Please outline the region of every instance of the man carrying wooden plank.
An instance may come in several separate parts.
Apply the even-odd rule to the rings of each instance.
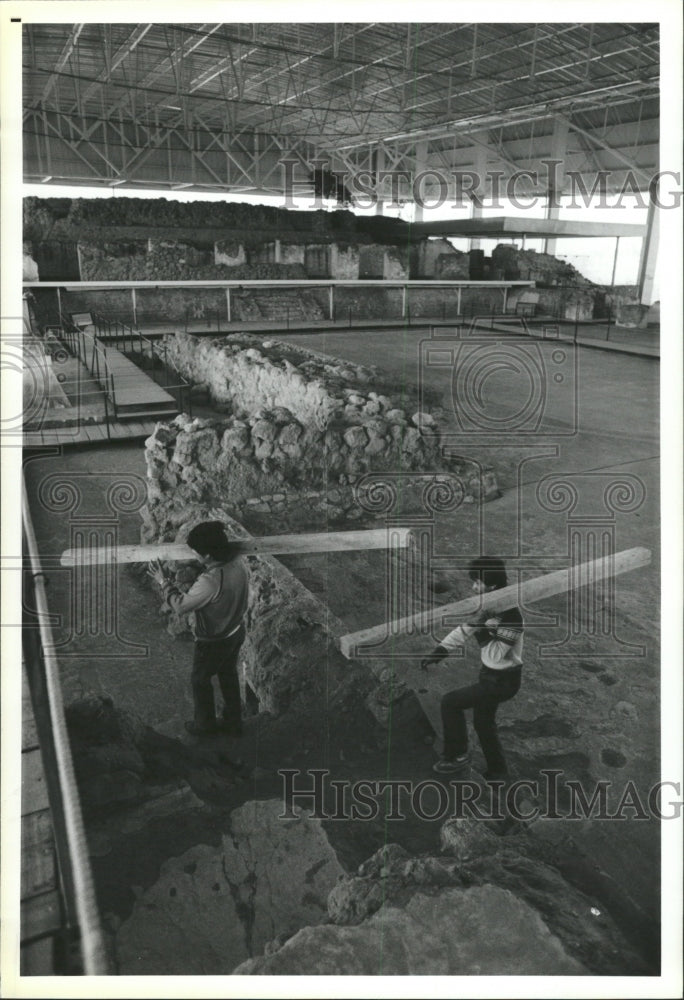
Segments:
[[[237,667],[239,652],[245,638],[244,618],[248,603],[248,574],[240,555],[242,548],[240,542],[230,542],[220,521],[198,523],[189,533],[187,543],[206,568],[186,594],[181,593],[167,576],[159,561],[150,563],[149,574],[162,588],[165,599],[172,609],[179,614],[194,613],[195,642],[191,682],[194,706],[194,719],[186,723],[187,732],[196,736],[212,735],[221,730],[235,737],[242,735],[240,686]],[[212,678],[217,676],[224,702],[221,722],[216,717]]]
[[[519,608],[513,607],[499,613],[496,618],[485,613],[475,623],[459,625],[447,635],[421,664],[422,670],[448,656],[451,651],[464,644],[473,635],[481,648],[481,665],[478,681],[474,684],[448,692],[441,701],[441,711],[444,741],[443,758],[434,765],[434,771],[441,774],[464,774],[469,768],[468,737],[464,709],[473,708],[473,722],[487,765],[484,777],[488,780],[505,778],[508,772],[496,725],[496,714],[499,704],[514,697],[520,688],[522,665],[523,622]],[[506,569],[502,560],[494,557],[479,557],[470,563],[468,574],[478,595],[507,587]]]

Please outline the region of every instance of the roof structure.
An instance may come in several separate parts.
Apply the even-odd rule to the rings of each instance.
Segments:
[[[551,239],[559,238],[616,237],[630,237],[643,238],[647,227],[625,223],[611,223],[561,219],[545,219],[505,216],[499,217],[444,220],[426,222],[412,223],[412,236],[447,236],[476,238],[525,237]]]
[[[24,179],[34,182],[204,191],[335,194],[349,200],[377,197],[384,201],[463,195],[463,172],[474,174],[481,194],[489,193],[495,172],[501,184],[518,175],[518,191],[563,192],[574,172],[589,187],[603,170],[607,191],[621,190],[626,182],[645,191],[658,164],[659,27],[649,23],[214,23],[23,24]]]

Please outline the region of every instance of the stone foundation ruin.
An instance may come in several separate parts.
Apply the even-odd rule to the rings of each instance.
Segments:
[[[227,413],[213,419],[179,416],[169,424],[159,424],[146,443],[148,502],[143,511],[142,543],[184,541],[191,526],[205,519],[223,519],[234,535],[245,536],[245,527],[258,535],[371,525],[386,514],[377,492],[377,476],[391,474],[403,514],[422,512],[425,490],[437,490],[453,507],[499,495],[493,469],[442,452],[441,408],[418,411],[416,393],[405,386],[400,393],[379,370],[363,367],[272,340],[239,335],[209,340],[178,334],[157,347],[160,354],[199,388],[204,399]],[[251,558],[252,586],[247,639],[244,649],[244,684],[262,708],[277,714],[286,710],[295,694],[312,683],[324,662],[330,688],[349,681],[349,667],[333,643],[346,629],[278,560]],[[386,663],[367,661],[359,687],[377,719],[385,720],[391,702],[406,695],[399,683],[388,693]],[[177,583],[187,588],[200,567],[177,563]],[[388,555],[369,553],[377,578],[382,580]],[[188,632],[187,622],[171,616],[167,625],[173,634]],[[391,554],[392,561],[406,564],[413,557],[405,552]]]
[[[170,511],[186,512],[191,504],[208,503],[226,508],[236,516],[277,513],[283,522],[294,516],[302,503],[330,520],[359,519],[373,512],[358,496],[369,473],[390,471],[404,477],[403,496],[407,505],[413,493],[437,476],[451,477],[463,503],[498,495],[493,469],[442,452],[441,407],[419,411],[416,390],[398,390],[377,369],[365,368],[279,342],[238,335],[208,340],[179,333],[157,346],[158,354],[195,385],[194,396],[227,413],[222,419],[191,419],[183,414],[167,425],[159,425],[146,443],[150,501],[144,540],[168,536],[165,520],[176,520]]]
[[[25,265],[33,280],[162,281],[323,279],[533,281],[538,288],[533,310],[523,313],[575,322],[611,317],[626,325],[646,325],[646,311],[639,306],[636,286],[609,287],[592,283],[568,262],[550,255],[499,243],[488,258],[480,251],[462,252],[444,238],[413,238],[409,225],[395,218],[354,216],[350,211],[303,212],[249,205],[183,205],[159,199],[29,199],[24,200]],[[86,290],[66,295],[64,305],[76,311],[95,311],[127,323],[205,319],[209,330],[218,323],[244,321],[316,322],[330,317],[326,288],[233,291],[229,316],[223,289],[139,289],[135,305],[129,293],[106,290]],[[485,286],[460,289],[413,287],[405,302],[400,289],[339,286],[335,294],[335,319],[404,319],[408,312],[413,319],[500,314],[503,302],[500,289]],[[506,310],[514,314],[522,290],[511,289]]]
[[[280,788],[259,786],[258,765],[246,776],[212,749],[194,748],[142,726],[123,724],[107,732],[98,705],[92,733],[79,732],[79,705],[69,717],[76,768],[100,886],[123,859],[135,899],[104,915],[120,974],[379,974],[647,974],[654,968],[642,959],[641,914],[632,920],[632,937],[604,911],[603,895],[614,901],[613,913],[633,915],[600,881],[596,858],[578,859],[553,821],[495,829],[480,822],[446,822],[428,849],[387,844],[387,829],[367,827],[368,851],[334,843],[334,827],[300,809],[290,826],[281,820]],[[402,514],[420,510],[427,488],[449,494],[453,508],[497,495],[494,471],[444,452],[441,402],[384,382],[382,373],[271,341],[239,336],[199,340],[179,333],[159,345],[158,352],[194,382],[194,402],[214,414],[159,424],[146,443],[149,496],[143,515],[142,541],[181,541],[199,520],[221,519],[235,536],[373,526],[386,515],[372,488],[382,473],[395,473]],[[297,767],[330,765],[337,778],[363,774],[378,761],[369,754],[353,762],[348,729],[387,750],[396,731],[426,745],[414,699],[396,682],[388,660],[346,661],[334,642],[344,625],[278,558],[249,559],[251,587],[247,640],[243,648],[242,681],[248,729],[277,730],[267,767],[273,776],[298,751]],[[312,241],[311,233],[279,241],[260,231],[261,247],[213,232],[213,255],[170,232],[140,246],[135,263],[149,277],[216,275],[274,277],[310,275],[322,262],[352,278],[365,268],[384,278],[407,267],[375,238]],[[598,295],[589,282],[575,280],[571,291],[552,287],[552,282],[577,278],[539,254],[526,260],[499,253],[492,263],[509,274],[522,265],[540,271],[539,308],[557,308],[570,319],[593,315]],[[154,318],[172,305],[174,317],[216,315],[226,302],[222,291],[145,289],[137,294],[138,317]],[[354,289],[337,293],[337,307],[366,315],[401,316],[401,291]],[[559,753],[556,718],[531,719],[506,734],[512,746]],[[421,275],[467,278],[467,256],[425,242],[417,266]],[[131,309],[128,291],[65,292],[65,308],[100,311]],[[79,242],[81,258],[102,280],[123,275],[122,256],[103,249],[92,233]],[[369,578],[380,580],[384,571],[410,572],[410,555],[368,553]],[[500,292],[463,291],[463,310],[488,312],[501,304]],[[410,296],[411,315],[438,315],[441,294],[428,288]],[[265,304],[233,292],[233,318],[264,318]],[[189,587],[201,567],[182,562],[170,566],[180,587]],[[188,622],[164,611],[164,623],[173,635],[187,634]],[[395,771],[422,781],[430,765],[417,776],[393,756]],[[574,750],[556,764],[582,758],[578,731]],[[325,312],[326,301],[313,296],[310,314]],[[291,307],[269,292],[273,312]],[[397,727],[403,711],[412,725]],[[386,967],[376,965],[382,947]]]

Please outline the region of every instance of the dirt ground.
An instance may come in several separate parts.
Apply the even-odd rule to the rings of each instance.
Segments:
[[[653,551],[651,566],[619,578],[599,611],[609,626],[592,633],[568,630],[568,615],[582,613],[560,596],[526,611],[524,683],[520,694],[500,710],[500,731],[516,777],[535,779],[541,768],[558,768],[574,780],[609,780],[619,789],[630,779],[643,791],[659,779],[659,510],[658,361],[579,348],[575,365],[563,370],[572,390],[551,401],[543,433],[505,433],[520,418],[522,373],[505,363],[489,372],[477,405],[487,407],[486,433],[463,435],[454,410],[449,418],[456,452],[464,449],[496,468],[502,495],[482,507],[472,505],[433,515],[434,555],[441,558],[447,584],[434,601],[455,600],[469,591],[461,563],[482,550],[544,573],[567,563],[572,538],[593,525],[612,533],[617,550],[643,545]],[[52,454],[27,454],[26,477],[38,542],[48,567],[50,609],[62,615],[60,662],[67,705],[88,693],[109,694],[118,708],[134,713],[165,740],[167,759],[213,813],[188,810],[181,823],[161,820],[132,834],[112,838],[108,852],[93,860],[100,909],[124,920],[140,887],[153,882],[165,858],[181,853],[185,846],[214,838],[229,810],[250,798],[279,797],[283,791],[277,768],[328,768],[332,778],[400,778],[416,782],[432,775],[431,730],[410,699],[400,704],[385,730],[362,706],[340,705],[324,722],[307,716],[253,717],[238,745],[218,738],[198,746],[184,736],[183,722],[192,716],[188,677],[192,643],[168,636],[151,591],[124,569],[117,571],[119,624],[114,633],[89,635],[86,610],[78,612],[57,558],[93,517],[108,527],[103,497],[114,478],[145,475],[143,446],[113,444]],[[658,962],[659,876],[659,824],[654,821],[601,822],[562,820],[547,825],[542,847],[568,881],[600,902],[655,971]],[[386,621],[385,555],[375,552],[289,557],[281,561],[352,630]],[[292,342],[359,363],[381,365],[401,388],[425,379],[450,408],[455,377],[452,368],[420,364],[422,333],[398,329],[289,335]],[[438,851],[438,824],[409,815],[404,822],[329,822],[329,835],[344,866],[351,870],[385,842],[398,842],[413,852]],[[49,496],[54,474],[75,484],[80,506],[71,508]],[[119,542],[138,542],[139,515],[134,511],[118,514]],[[476,651],[449,665],[456,687],[476,672]],[[572,510],[564,505],[549,476],[572,482],[577,495]],[[394,655],[419,655],[418,638],[401,645]],[[484,766],[475,741],[474,766]]]

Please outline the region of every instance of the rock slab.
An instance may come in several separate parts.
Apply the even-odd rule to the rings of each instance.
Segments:
[[[262,953],[266,944],[276,938],[284,940],[304,925],[314,925],[327,918],[327,895],[343,871],[319,821],[300,811],[294,820],[278,819],[283,807],[279,800],[251,801],[231,813],[231,828],[217,848],[203,843],[164,863],[157,882],[139,895],[130,917],[117,930],[115,944],[118,973],[124,975],[218,975],[231,973],[237,964]]]
[[[436,895],[417,893],[403,909],[387,905],[359,926],[321,926],[304,928],[272,954],[246,961],[235,969],[235,975],[583,975],[588,971],[567,953],[536,912],[508,891],[491,885],[468,889],[447,889]]]

